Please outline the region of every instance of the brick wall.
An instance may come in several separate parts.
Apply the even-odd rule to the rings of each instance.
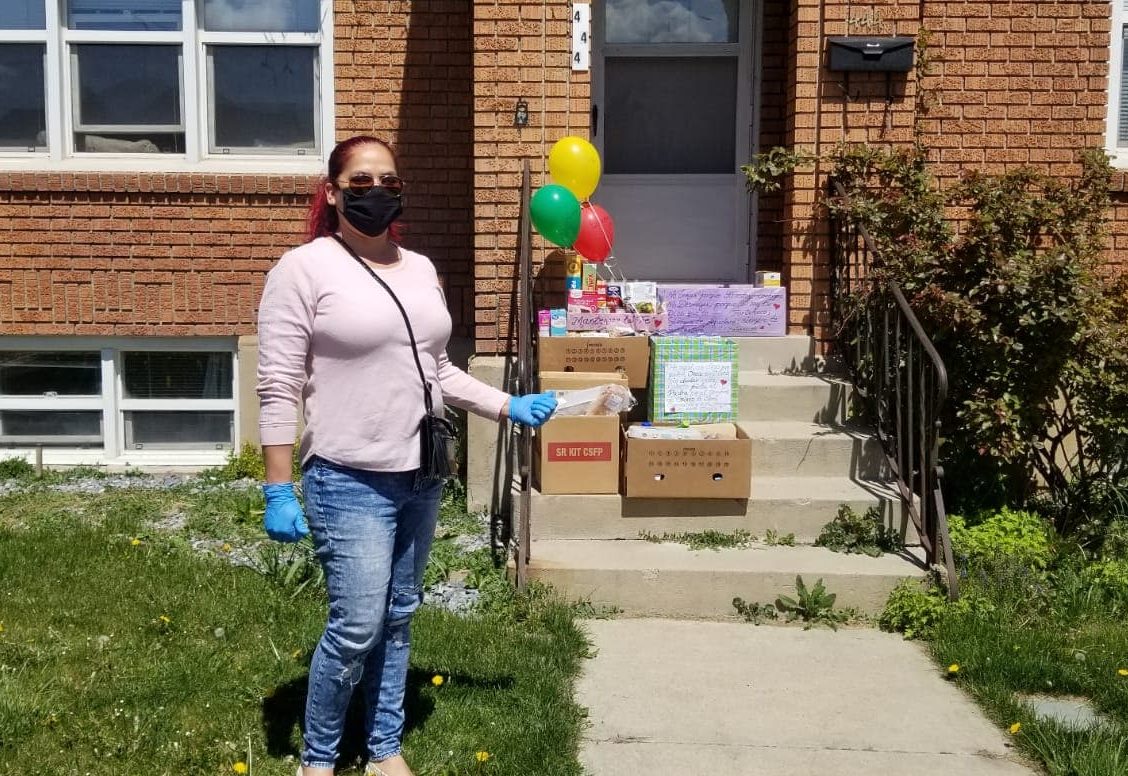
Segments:
[[[186,335],[232,335],[252,332],[265,271],[286,250],[301,242],[310,179],[276,176],[131,174],[124,170],[98,174],[0,173],[0,325],[7,334]],[[473,314],[471,234],[473,216],[471,11],[470,0],[338,0],[335,4],[337,138],[365,132],[387,138],[399,148],[401,172],[409,183],[405,244],[433,257],[445,282],[457,336],[469,336]]]
[[[474,120],[473,124],[475,187],[474,230],[476,312],[474,334],[478,354],[515,351],[514,317],[515,313],[514,285],[522,160],[531,161],[533,189],[545,183],[544,162],[551,144],[569,133],[587,137],[589,128],[590,74],[570,70],[570,1],[554,0],[533,4],[516,0],[475,0],[473,11]],[[562,277],[560,252],[548,250],[536,239],[533,260],[543,288],[549,288],[548,277]],[[528,101],[530,119],[527,127],[514,127],[513,115],[518,98]]]
[[[849,77],[824,69],[825,36],[849,34],[915,34],[922,25],[932,32],[930,49],[936,60],[923,86],[928,110],[922,121],[924,137],[940,175],[949,178],[968,168],[993,171],[1030,164],[1063,176],[1076,174],[1075,149],[1104,145],[1110,15],[1108,2],[970,2],[963,0],[884,0],[861,7],[837,0],[799,0],[792,17],[787,143],[821,152],[830,151],[838,141],[899,145],[911,142],[916,86],[913,76],[893,78],[893,103],[886,103],[884,75]],[[794,174],[784,196],[784,246],[791,293],[791,331],[821,334],[826,314],[828,241],[826,223],[815,199],[826,182],[821,169]],[[1123,250],[1128,247],[1128,202],[1118,196],[1109,261],[1124,264]]]

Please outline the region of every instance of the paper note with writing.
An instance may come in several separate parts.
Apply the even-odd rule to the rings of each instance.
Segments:
[[[731,382],[734,370],[732,362],[716,362],[689,361],[666,363],[665,370],[663,409],[665,414],[694,413],[726,413],[731,411],[733,388]]]
[[[659,286],[659,297],[665,307],[666,319],[665,333],[672,335],[678,334],[707,336],[782,336],[786,334],[786,289],[782,287],[759,288],[749,285],[706,285],[664,284]]]

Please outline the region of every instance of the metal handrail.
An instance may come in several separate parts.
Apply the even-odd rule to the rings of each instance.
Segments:
[[[942,491],[943,470],[939,463],[940,421],[949,388],[947,369],[897,282],[876,277],[871,270],[880,260],[874,240],[863,225],[842,216],[840,210],[832,209],[832,247],[831,300],[835,335],[853,385],[877,431],[877,435],[902,503],[902,508],[916,528],[930,567],[942,561],[947,571],[949,596],[956,599],[959,590]],[[830,181],[830,196],[848,204],[848,192],[839,180]]]
[[[533,286],[531,252],[531,225],[529,207],[531,192],[531,174],[528,160],[523,163],[518,239],[517,304],[517,331],[518,347],[517,384],[518,394],[533,393],[536,370],[533,337],[537,323],[533,298]],[[521,424],[518,430],[518,472],[520,491],[516,559],[516,582],[519,589],[525,588],[531,549],[530,539],[533,443],[533,432],[528,426]]]

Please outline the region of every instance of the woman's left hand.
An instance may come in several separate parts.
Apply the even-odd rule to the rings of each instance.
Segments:
[[[551,393],[542,393],[522,396],[514,396],[510,398],[508,406],[508,417],[515,422],[535,428],[539,427],[551,417],[557,406],[557,401]]]

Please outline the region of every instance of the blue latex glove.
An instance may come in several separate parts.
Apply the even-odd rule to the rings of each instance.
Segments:
[[[509,418],[515,422],[535,428],[539,427],[551,417],[557,406],[557,401],[551,393],[541,393],[522,396],[514,396],[510,399],[508,412]]]
[[[268,483],[263,485],[266,507],[264,517],[264,528],[271,539],[282,542],[295,542],[309,534],[302,508],[295,495],[292,483]]]

